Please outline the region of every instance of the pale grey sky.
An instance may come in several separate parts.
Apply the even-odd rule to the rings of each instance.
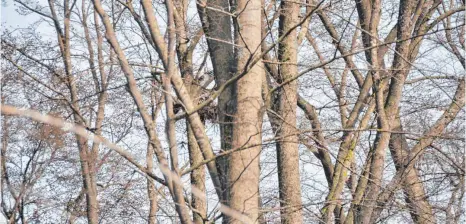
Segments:
[[[17,6],[16,7],[17,3],[14,3],[13,0],[3,0],[1,6],[1,12],[2,30],[6,28],[21,28],[26,27],[38,19],[38,17],[33,15],[23,16],[19,14],[16,10]]]

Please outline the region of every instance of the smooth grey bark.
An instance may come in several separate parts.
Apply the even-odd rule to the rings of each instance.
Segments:
[[[235,73],[232,31],[232,25],[230,16],[224,13],[220,13],[208,8],[209,7],[229,12],[229,0],[210,0],[208,1],[202,1],[197,5],[198,11],[206,38],[213,69],[213,73],[217,87],[223,85]],[[234,111],[235,103],[235,84],[229,86],[219,95],[217,103],[217,115],[220,128],[221,144],[221,151],[227,151],[232,148],[231,144],[233,132],[233,119],[232,115]],[[222,196],[221,200],[226,204],[228,200],[228,186],[227,181],[229,154],[216,159],[222,185]],[[224,216],[224,224],[228,218]]]

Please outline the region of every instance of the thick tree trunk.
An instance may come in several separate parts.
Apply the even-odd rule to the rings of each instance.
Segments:
[[[255,222],[259,222],[259,178],[260,174],[259,161],[261,149],[262,109],[263,105],[262,100],[262,80],[264,76],[264,71],[261,63],[258,63],[250,69],[248,73],[237,82],[237,92],[236,96],[237,102],[236,112],[234,114],[234,120],[232,148],[246,147],[245,149],[231,154],[230,157],[228,172],[228,180],[230,196],[229,204],[231,208],[246,214]],[[237,3],[237,11],[241,12],[237,18],[237,24],[235,24],[235,43],[240,46],[236,52],[237,62],[237,69],[242,69],[246,67],[251,58],[260,53],[261,35],[261,0],[239,0]],[[229,223],[240,223],[240,221],[232,218]]]
[[[208,1],[201,1],[202,4],[198,4],[198,10],[201,20],[209,49],[210,56],[212,63],[213,71],[216,84],[219,86],[223,85],[227,80],[231,78],[234,73],[233,46],[231,43],[233,42],[230,16],[224,13],[220,13],[203,6],[207,6],[229,12],[229,4],[228,0],[210,0]],[[235,84],[229,86],[219,95],[217,103],[217,112],[220,129],[221,143],[221,150],[226,151],[231,149],[231,144],[233,132],[232,127],[233,115],[235,103]],[[229,154],[216,159],[220,174],[220,178],[222,185],[222,199],[223,203],[227,203],[228,197],[227,181]],[[229,218],[223,217],[225,224]]]

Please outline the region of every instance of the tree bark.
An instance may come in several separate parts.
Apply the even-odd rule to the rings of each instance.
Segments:
[[[234,115],[234,120],[232,148],[249,147],[244,150],[232,153],[230,156],[228,172],[228,183],[230,187],[229,204],[231,208],[248,215],[255,223],[259,221],[259,178],[260,174],[259,159],[261,150],[262,110],[262,80],[264,76],[264,71],[262,67],[262,63],[259,62],[252,67],[245,76],[237,81],[237,89],[236,98],[237,106]],[[239,46],[235,53],[237,61],[236,66],[238,70],[247,67],[252,58],[255,58],[255,54],[260,54],[261,34],[261,0],[237,0],[236,10],[240,13],[236,19],[235,30],[235,43]],[[240,221],[231,217],[230,223],[240,223]]]
[[[430,205],[427,199],[425,190],[417,169],[409,169],[405,171],[404,177],[402,180],[403,189],[405,194],[405,200],[408,206],[412,218],[415,223],[435,223],[435,219]],[[405,164],[409,164],[409,146],[405,134],[401,134],[403,130],[399,114],[393,123],[393,131],[400,133],[392,133],[389,146],[391,153],[397,172],[403,172]]]
[[[385,101],[384,90],[386,83],[381,78],[380,73],[377,72],[379,64],[377,47],[366,52],[366,58],[374,69],[372,75],[374,82],[374,91],[376,95],[376,107],[378,128],[382,130],[377,133],[372,158],[369,176],[369,180],[363,204],[360,208],[360,219],[362,223],[369,223],[371,219],[372,213],[375,208],[380,190],[381,180],[383,173],[385,155],[385,151],[389,144],[392,126],[392,123],[395,119],[402,93],[402,90],[407,73],[405,70],[407,65],[403,58],[409,54],[409,47],[410,41],[397,42],[395,51],[397,52],[394,59],[394,73],[390,84],[389,91]],[[369,34],[363,33],[363,40],[366,46],[376,46],[375,40],[378,21],[374,25],[373,17],[379,17],[380,5],[373,2],[363,1],[358,6],[358,12],[360,16],[361,25],[364,29],[369,31]],[[397,31],[398,39],[407,39],[411,34],[412,24],[411,17],[414,1],[407,0],[402,2],[400,5]]]
[[[227,80],[231,78],[234,73],[234,59],[232,32],[231,28],[232,26],[230,16],[224,13],[220,13],[210,9],[206,6],[225,11],[229,11],[229,4],[228,0],[211,0],[207,1],[199,1],[202,3],[198,5],[198,11],[203,27],[204,32],[206,37],[213,69],[215,81],[218,86],[223,85]],[[229,86],[219,95],[217,103],[217,112],[220,129],[221,145],[221,150],[228,151],[231,147],[232,137],[233,133],[232,126],[234,108],[235,104],[235,84]],[[229,155],[225,155],[216,159],[222,185],[222,200],[225,204],[228,199],[227,179]],[[225,215],[223,218],[225,224],[228,218]]]
[[[64,22],[63,26],[64,30],[61,29],[55,9],[54,0],[48,0],[49,6],[52,16],[63,61],[64,62],[65,72],[67,79],[67,83],[71,97],[71,103],[73,107],[73,118],[76,123],[83,126],[88,126],[81,113],[80,109],[78,92],[72,71],[70,44],[70,23],[71,13],[69,0],[64,0]],[[98,204],[95,179],[92,176],[93,174],[95,158],[89,149],[87,140],[81,136],[75,135],[79,151],[81,167],[81,172],[83,180],[83,187],[86,193],[87,215],[88,223],[93,224],[98,224]]]
[[[279,183],[279,190],[281,210],[281,223],[285,224],[298,223],[302,223],[302,212],[301,187],[299,165],[299,161],[298,140],[296,124],[297,100],[297,81],[295,80],[284,86],[278,90],[278,103],[275,107],[280,120],[280,125],[277,131],[277,160]],[[292,77],[298,73],[297,64],[297,30],[292,28],[298,23],[299,5],[293,2],[282,1],[280,9],[281,11],[279,25],[279,36],[281,36],[289,30],[293,29],[279,44],[278,50],[279,70],[279,76],[277,82],[279,83]]]
[[[155,186],[154,180],[147,178],[147,191],[149,202],[149,206],[148,223],[151,224],[155,224],[157,223],[156,214],[157,216],[158,207],[157,190]],[[149,143],[147,147],[146,158],[146,164],[147,170],[151,171],[152,173],[153,169],[153,149],[150,143]]]
[[[189,122],[186,122],[188,141],[188,148],[190,164],[191,167],[195,166],[203,161],[203,157],[195,136],[192,129],[189,124]],[[194,224],[203,224],[207,216],[207,203],[205,198],[198,197],[194,194],[191,194],[191,205],[193,209],[192,213],[193,219]],[[200,166],[190,172],[190,177],[191,185],[195,187],[200,194],[206,195],[205,177],[206,178],[204,166]],[[189,76],[185,76],[185,84],[190,93],[191,97],[197,100],[193,103],[196,103],[199,96],[200,86],[192,79],[192,75],[187,75]]]

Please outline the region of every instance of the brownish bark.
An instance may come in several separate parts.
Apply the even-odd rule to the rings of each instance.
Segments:
[[[178,214],[179,214],[181,223],[191,223],[190,217],[185,204],[182,189],[177,180],[179,180],[179,172],[177,171],[176,146],[173,142],[177,142],[172,130],[168,130],[168,134],[170,147],[171,162],[175,172],[171,173],[168,168],[168,164],[159,140],[155,132],[155,125],[145,106],[142,96],[136,84],[136,81],[132,70],[124,53],[119,44],[113,27],[107,14],[102,7],[100,0],[93,0],[94,6],[97,12],[100,16],[106,29],[106,38],[115,52],[120,62],[120,65],[127,81],[128,89],[141,115],[145,128],[147,134],[154,150],[170,192],[176,204]],[[173,75],[174,71],[174,55],[169,58],[167,53],[167,62],[169,77],[170,79]],[[167,113],[173,113],[173,103],[166,102],[171,99],[171,95],[165,98],[167,107]],[[173,114],[169,114],[167,122],[168,129],[172,129],[174,124]],[[174,35],[172,35],[170,43],[174,46],[175,42]],[[168,85],[166,77],[165,77],[164,89],[167,89]],[[172,66],[168,66],[171,62]],[[172,53],[174,54],[174,48]]]
[[[262,110],[263,105],[262,100],[262,80],[264,76],[264,71],[260,62],[252,67],[242,78],[237,81],[236,96],[237,103],[234,115],[234,120],[232,148],[246,147],[252,146],[244,150],[232,153],[230,156],[228,171],[229,196],[229,205],[231,208],[248,215],[253,222],[259,222],[259,177],[260,173],[259,160],[261,150]],[[260,54],[261,34],[261,15],[261,0],[241,0],[237,1],[236,10],[241,12],[236,19],[235,30],[235,43],[239,46],[235,52],[237,60],[236,65],[238,70],[247,67],[251,58],[258,57],[254,54]],[[240,221],[231,217],[230,223],[240,223]]]
[[[214,153],[208,137],[205,132],[205,128],[197,112],[191,112],[195,109],[194,103],[188,91],[184,85],[184,81],[178,72],[171,75],[171,81],[176,92],[183,105],[185,110],[189,115],[187,119],[193,131],[193,133],[202,152],[204,159],[209,159],[207,166],[217,194],[221,198],[222,193],[219,173],[216,165]],[[168,54],[167,47],[160,32],[155,18],[151,1],[145,0],[140,0],[143,8],[149,28],[150,33],[157,52],[161,58],[165,68],[168,70]]]
[[[302,210],[300,172],[299,161],[298,140],[296,124],[297,94],[297,79],[279,89],[277,93],[279,97],[276,107],[276,110],[280,120],[280,124],[277,131],[277,160],[279,183],[279,190],[281,209],[281,223],[302,223]],[[298,72],[297,65],[297,32],[293,27],[298,23],[299,5],[292,2],[281,1],[281,11],[279,25],[279,36],[281,36],[289,30],[293,29],[279,44],[278,51],[279,49],[278,59],[281,64],[279,64],[279,76],[277,82],[279,83],[292,77]]]
[[[433,215],[432,208],[428,202],[422,180],[421,180],[417,169],[410,169],[406,171],[402,180],[403,188],[405,195],[405,199],[414,222],[417,223],[435,223],[435,219]],[[394,161],[397,172],[404,170],[405,164],[409,164],[409,146],[405,134],[393,133],[390,140],[390,149],[393,161]],[[398,116],[393,123],[393,131],[402,133],[403,131],[400,118]]]
[[[378,114],[378,127],[383,131],[377,133],[374,152],[372,158],[368,185],[363,204],[360,210],[359,219],[363,223],[369,223],[373,212],[377,204],[377,200],[380,189],[381,179],[383,172],[385,154],[385,150],[388,146],[392,128],[392,124],[395,119],[401,97],[403,85],[407,75],[406,70],[409,66],[405,59],[409,53],[410,47],[410,41],[408,39],[411,34],[411,30],[413,26],[413,22],[411,16],[414,9],[414,1],[403,1],[400,5],[397,32],[397,38],[401,40],[407,40],[402,42],[397,42],[395,50],[397,53],[394,59],[394,63],[393,67],[395,71],[387,94],[386,101],[384,95],[384,81],[380,80],[380,75],[375,71],[373,72],[374,88],[376,95],[376,110]],[[361,25],[370,21],[370,25],[373,25],[371,20],[367,20],[369,11],[365,9],[368,5],[361,4],[359,9]],[[366,51],[366,56],[373,66],[379,64],[377,59],[378,55],[377,51],[373,52],[371,51],[369,55]],[[376,35],[375,31],[373,27],[369,27],[371,36],[363,33],[363,39],[370,40]],[[372,14],[376,12],[372,6]],[[369,41],[371,45],[375,44]]]
[[[198,165],[204,160],[202,153],[198,144],[195,136],[188,122],[186,122],[188,142],[188,148],[190,164],[191,167],[198,166],[197,168],[191,171],[190,176],[191,185],[195,187],[198,194],[191,193],[191,202],[193,221],[195,223],[200,224],[204,223],[207,218],[207,205],[206,198],[197,196],[200,194],[206,195],[205,177],[206,178],[204,166],[199,166]],[[196,105],[198,103],[201,87],[193,78],[192,71],[192,65],[190,60],[185,60],[181,63],[183,67],[187,67],[190,69],[183,69],[185,85],[189,92]],[[182,50],[179,54],[185,54]]]
[[[70,0],[64,0],[64,23],[63,25],[64,29],[62,30],[57,17],[55,9],[55,4],[53,0],[48,1],[54,24],[58,41],[64,64],[67,83],[71,97],[71,102],[73,109],[73,118],[76,123],[83,126],[87,126],[86,122],[81,114],[80,109],[78,92],[72,71],[70,44],[70,20],[71,16],[70,5]],[[87,140],[79,135],[76,135],[77,143],[79,151],[81,166],[81,170],[83,181],[83,185],[86,193],[87,213],[87,218],[89,223],[94,224],[98,224],[98,205],[95,178],[92,177],[95,168],[94,164],[95,156],[91,154],[88,148]]]

